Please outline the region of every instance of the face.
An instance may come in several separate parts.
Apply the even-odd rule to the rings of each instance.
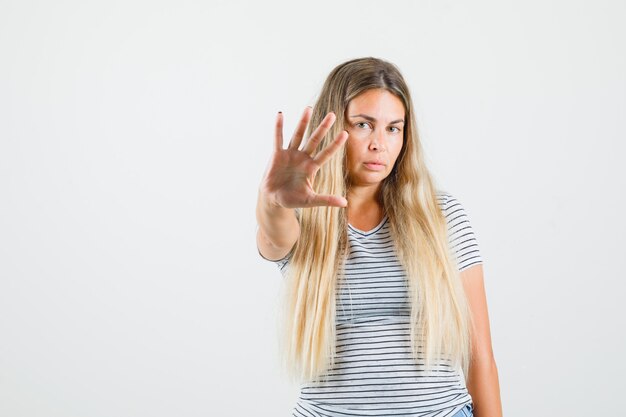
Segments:
[[[348,174],[351,186],[363,186],[380,184],[391,172],[402,148],[405,124],[405,109],[401,99],[386,90],[380,89],[372,89],[362,93],[350,101],[346,112],[348,137],[346,148]]]

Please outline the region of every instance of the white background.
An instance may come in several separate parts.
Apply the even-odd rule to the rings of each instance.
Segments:
[[[276,325],[281,277],[277,268],[257,255],[255,207],[257,188],[270,155],[275,113],[284,111],[288,138],[303,108],[313,103],[328,72],[338,63],[360,56],[377,56],[398,64],[412,89],[428,163],[438,184],[459,199],[470,217],[483,255],[494,350],[499,369],[504,412],[508,417],[620,415],[625,366],[624,280],[626,93],[626,5],[621,1],[317,1],[313,2],[159,1],[0,1],[0,416],[288,416],[299,394],[279,369]]]

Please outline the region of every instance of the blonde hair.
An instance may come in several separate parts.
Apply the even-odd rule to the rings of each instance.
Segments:
[[[470,343],[471,318],[459,276],[456,261],[450,251],[446,221],[437,200],[437,190],[426,166],[416,126],[411,97],[406,83],[395,65],[377,58],[362,58],[348,61],[334,68],[327,78],[314,108],[307,136],[317,127],[328,112],[335,112],[338,119],[320,143],[317,150],[325,148],[346,126],[346,109],[353,98],[369,89],[385,89],[401,99],[405,109],[404,143],[392,171],[382,184],[380,199],[388,220],[398,258],[406,271],[411,310],[411,343],[413,356],[417,362],[419,352],[423,354],[425,371],[432,370],[439,360],[447,356],[454,366],[461,366],[467,377],[471,350]],[[335,363],[336,350],[335,315],[335,293],[347,250],[347,213],[345,208],[329,207],[315,207],[296,210],[300,226],[300,236],[292,252],[289,266],[286,270],[282,335],[283,359],[290,376],[300,381],[319,381]],[[313,186],[317,193],[345,196],[349,186],[345,165],[345,146],[317,171]]]

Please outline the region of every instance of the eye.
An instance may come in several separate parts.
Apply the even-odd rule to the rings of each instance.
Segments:
[[[397,133],[401,131],[400,128],[399,128],[395,126],[390,126],[389,128],[393,133]]]
[[[359,128],[368,128],[370,127],[369,123],[365,122],[359,122],[355,123],[355,126]]]

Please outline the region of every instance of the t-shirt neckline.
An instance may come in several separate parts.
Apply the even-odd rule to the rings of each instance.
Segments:
[[[387,219],[386,213],[383,217],[383,218],[379,224],[372,229],[368,231],[364,231],[355,227],[348,223],[348,227],[355,232],[356,232],[362,235],[370,235],[378,231],[383,226]]]

